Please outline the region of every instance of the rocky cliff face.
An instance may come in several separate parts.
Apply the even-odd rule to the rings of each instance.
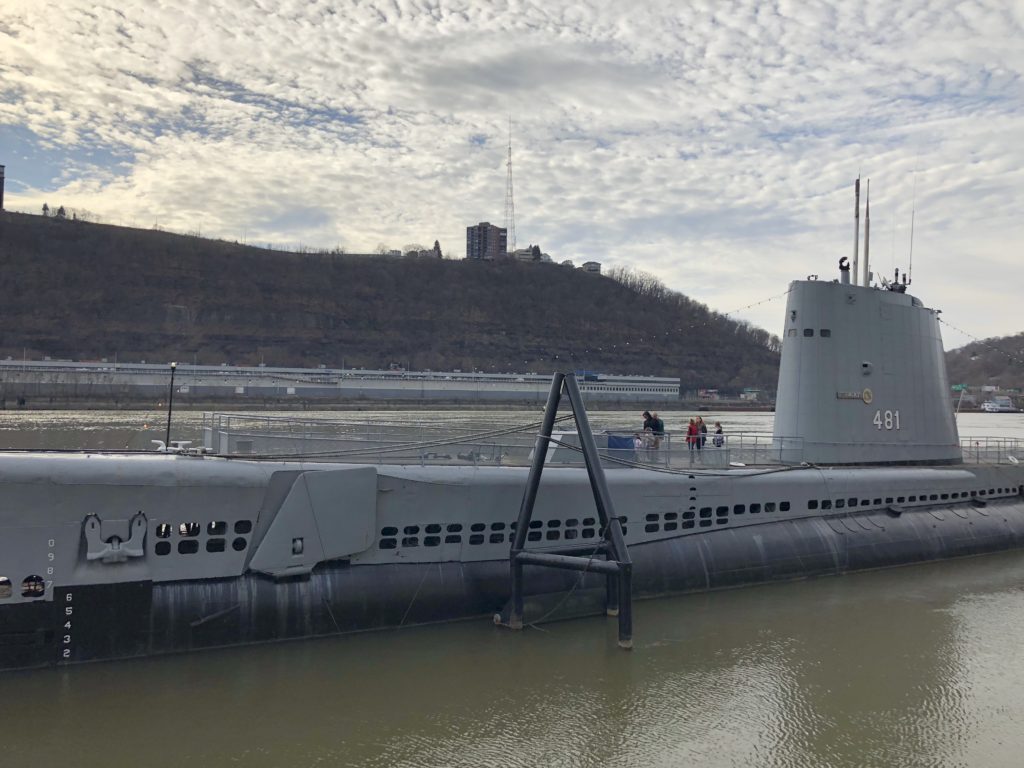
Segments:
[[[188,236],[0,212],[0,296],[5,320],[0,327],[0,356],[165,361],[176,359],[209,363],[385,367],[392,362],[413,368],[543,372],[578,369],[681,377],[684,387],[775,387],[778,358],[765,331],[739,325],[678,294],[667,292],[651,298],[620,282],[558,265],[530,263],[475,263],[433,259],[285,253]]]

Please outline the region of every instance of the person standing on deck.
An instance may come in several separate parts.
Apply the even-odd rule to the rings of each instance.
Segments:
[[[687,428],[687,435],[686,439],[689,451],[690,459],[690,463],[692,466],[694,459],[694,451],[699,449],[699,432],[695,418],[691,418]]]
[[[652,449],[655,451],[660,448],[665,432],[664,427],[664,422],[655,411],[651,414],[652,424],[652,434],[653,438],[652,445]]]
[[[724,441],[725,441],[723,429],[719,421],[715,421],[715,428],[713,440],[713,444],[716,448],[720,448],[724,446]]]
[[[655,422],[653,417],[650,411],[646,410],[642,414],[643,422],[641,430],[645,430],[650,429],[653,434]]]

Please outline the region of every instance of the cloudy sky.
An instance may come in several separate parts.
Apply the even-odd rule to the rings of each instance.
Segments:
[[[734,315],[778,333],[782,322],[782,293],[791,279],[814,273],[832,279],[839,256],[853,255],[853,178],[871,177],[872,262],[883,275],[908,265],[914,207],[913,291],[953,325],[979,338],[1024,331],[1020,302],[1024,280],[1024,0],[919,0],[844,2],[805,0],[606,1],[352,0],[4,0],[0,6],[0,163],[7,166],[6,209],[38,212],[44,202],[89,212],[107,222],[285,246],[336,247],[359,252],[438,240],[448,256],[464,257],[467,224],[504,221],[508,119],[512,117],[517,244],[537,243],[555,259],[637,268],[723,313],[758,303]],[[971,341],[947,326],[947,348]]]

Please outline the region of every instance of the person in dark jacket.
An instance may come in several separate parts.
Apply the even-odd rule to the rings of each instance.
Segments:
[[[703,448],[706,443],[708,430],[706,425],[701,417],[697,417],[697,424],[700,435],[699,436],[699,443],[698,448]]]
[[[654,428],[655,424],[654,419],[650,411],[645,410],[642,414],[643,422],[642,426],[642,430],[650,429],[653,434]]]
[[[720,448],[724,446],[725,441],[724,432],[720,422],[715,421],[715,429],[713,441],[714,446]]]

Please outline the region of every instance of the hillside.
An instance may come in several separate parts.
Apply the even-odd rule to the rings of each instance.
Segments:
[[[582,369],[680,377],[685,388],[716,387],[724,390],[752,386],[775,390],[778,360],[777,341],[764,331],[731,321],[645,278],[615,280],[556,265],[278,252],[191,236],[0,212],[0,300],[4,309],[0,356],[135,360],[311,366],[385,367],[393,363],[417,369],[454,369],[510,372]]]
[[[996,386],[1004,390],[1024,390],[1024,332],[1011,336],[992,338],[970,344],[947,353],[947,364],[951,383],[978,387],[987,385]]]

